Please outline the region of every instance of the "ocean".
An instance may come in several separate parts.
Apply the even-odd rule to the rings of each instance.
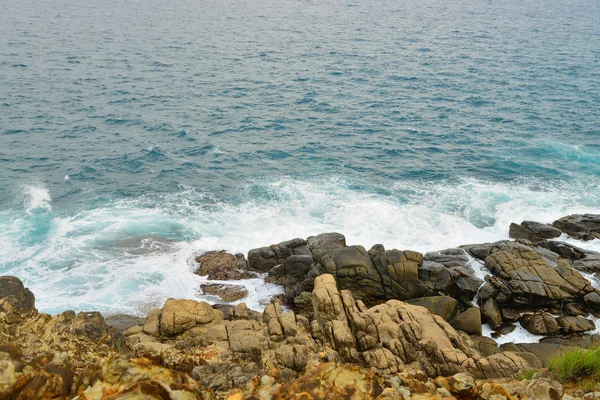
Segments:
[[[547,222],[571,213],[600,212],[600,3],[596,0],[418,0],[390,1],[322,0],[96,0],[3,0],[0,4],[0,275],[17,275],[35,294],[38,309],[55,314],[69,309],[143,314],[169,297],[215,300],[198,294],[198,285],[206,280],[193,274],[193,256],[208,250],[241,251],[333,230],[346,235],[348,244],[426,251],[508,238],[508,224],[526,219]],[[254,308],[280,289],[256,279],[243,282],[251,289],[247,303]],[[600,240],[577,244],[600,251]]]

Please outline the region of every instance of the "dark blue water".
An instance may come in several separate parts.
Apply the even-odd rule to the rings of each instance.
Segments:
[[[369,246],[377,241],[395,247],[425,250],[505,237],[509,222],[527,219],[551,220],[567,212],[600,211],[600,4],[597,0],[553,1],[291,1],[287,0],[241,1],[139,1],[3,0],[0,7],[0,271],[20,276],[40,297],[38,303],[43,310],[58,311],[68,308],[135,311],[144,304],[176,295],[194,297],[198,281],[190,273],[192,253],[218,247],[238,251],[331,229],[345,233],[351,242]]]

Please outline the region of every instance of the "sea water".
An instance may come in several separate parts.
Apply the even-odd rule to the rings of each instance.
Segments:
[[[600,4],[595,0],[484,1],[472,0],[341,1],[241,0],[119,0],[77,1],[5,0],[0,3],[0,274],[18,275],[35,294],[39,310],[55,313],[70,309],[143,314],[169,297],[217,300],[197,294],[205,278],[194,275],[193,256],[212,249],[240,252],[289,239],[336,230],[346,235],[348,244],[426,251],[508,238],[508,225],[527,219],[548,222],[569,213],[600,212]],[[280,290],[257,279],[245,281],[250,293],[246,303],[260,310],[261,301]],[[571,243],[600,251],[599,241]]]

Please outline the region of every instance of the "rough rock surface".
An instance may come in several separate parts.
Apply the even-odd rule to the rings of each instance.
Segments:
[[[556,238],[562,235],[562,231],[550,225],[540,223],[533,221],[524,221],[520,224],[511,223],[509,230],[509,236],[514,239],[525,239],[533,241],[537,241]]]
[[[204,294],[216,295],[222,300],[226,302],[231,302],[242,299],[248,295],[248,290],[242,285],[220,284],[203,284],[199,286]]]
[[[234,255],[225,251],[209,251],[195,258],[195,260],[199,265],[194,274],[202,276],[206,276],[211,280],[236,280],[256,277],[256,274],[247,270],[246,261],[242,254],[238,254]]]
[[[592,240],[600,237],[600,214],[575,214],[573,215],[565,216],[553,222],[553,226],[572,237],[583,240]]]
[[[594,304],[585,300],[585,295],[589,298],[598,292],[567,260],[548,250],[519,242],[503,241],[484,245],[471,246],[466,249],[476,257],[483,258],[486,267],[494,275],[489,277],[478,293],[480,304],[485,305],[486,300],[493,299],[500,309],[508,308],[515,309],[530,309],[534,304],[536,308],[547,307],[561,309],[569,303],[577,304],[585,310],[594,309]]]

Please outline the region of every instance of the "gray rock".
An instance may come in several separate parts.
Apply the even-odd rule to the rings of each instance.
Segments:
[[[524,239],[536,241],[555,238],[559,237],[562,233],[560,230],[552,226],[533,221],[523,221],[520,225],[513,223],[510,225],[509,232],[509,237],[516,239]]]
[[[600,214],[576,214],[572,215],[566,216],[554,221],[552,225],[572,237],[583,240],[591,240],[596,238],[600,238]]]

